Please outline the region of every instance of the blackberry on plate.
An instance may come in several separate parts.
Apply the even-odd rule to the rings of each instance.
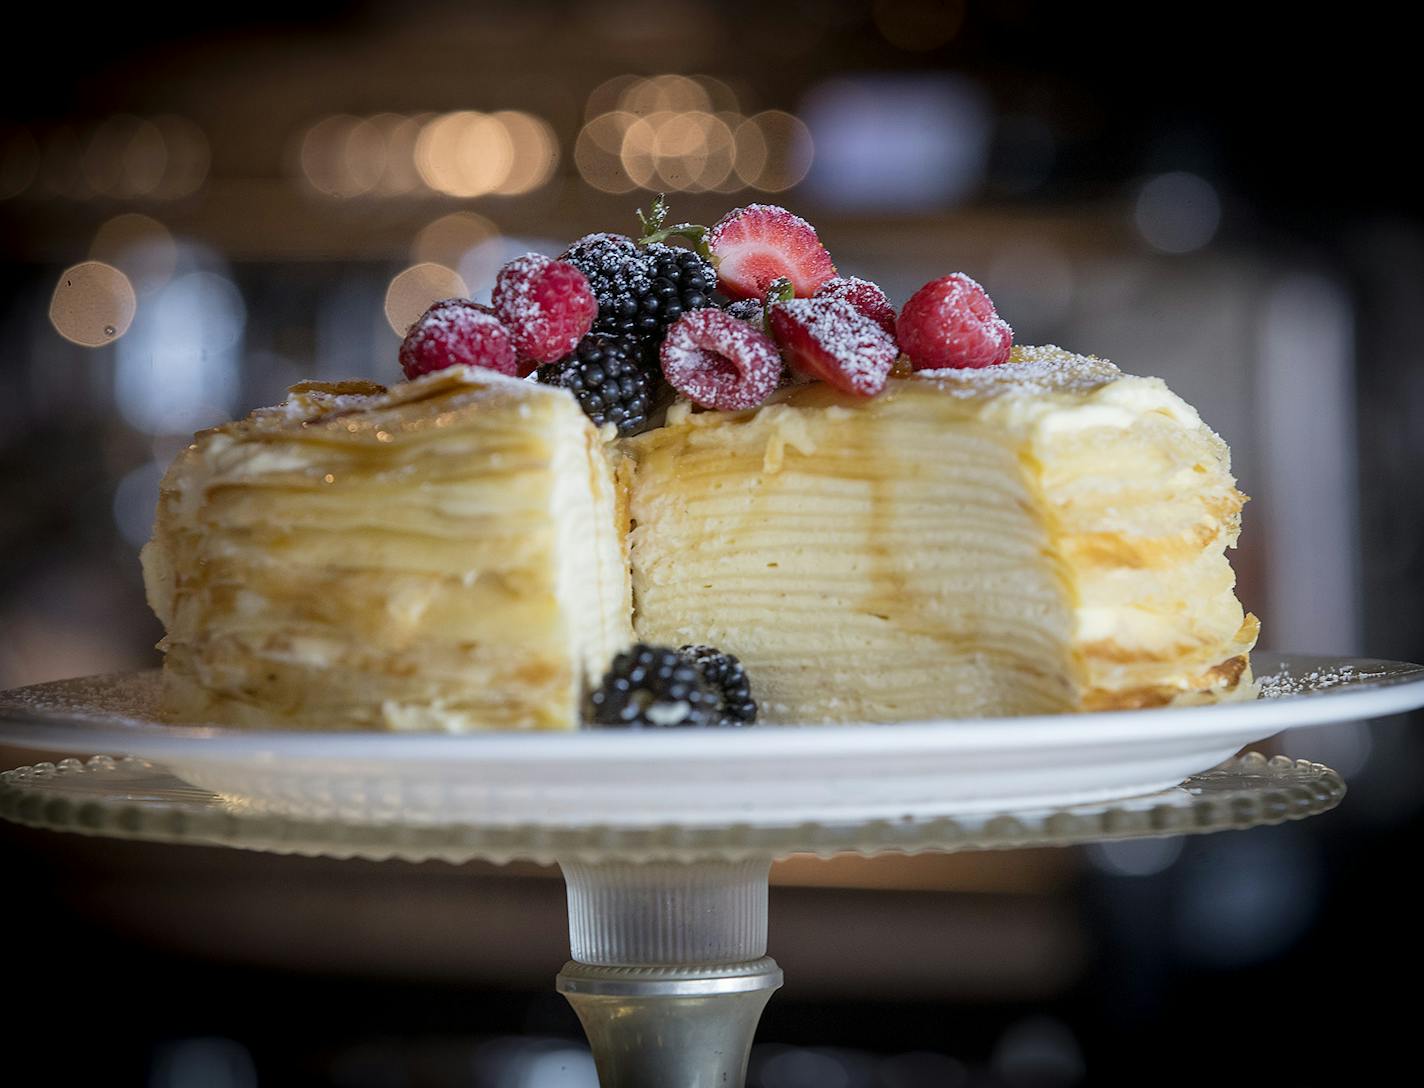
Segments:
[[[720,724],[719,697],[704,678],[698,667],[672,648],[639,643],[616,656],[600,686],[589,695],[586,710],[587,722],[596,727],[651,728],[686,728],[711,727]]]
[[[758,710],[757,704],[751,695],[750,682],[744,667],[736,656],[706,645],[687,645],[680,648],[678,652],[684,659],[698,668],[704,679],[719,695],[722,725],[747,725],[755,722]]]
[[[580,340],[574,352],[548,367],[539,368],[538,379],[545,384],[559,385],[573,393],[585,413],[595,425],[614,424],[621,435],[631,434],[645,423],[651,406],[650,379],[637,363],[637,347],[632,341],[590,333]]]

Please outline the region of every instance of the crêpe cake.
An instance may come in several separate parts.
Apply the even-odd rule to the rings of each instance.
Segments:
[[[164,702],[169,716],[182,720],[296,728],[397,730],[566,729],[576,727],[581,697],[631,636],[625,519],[607,446],[566,391],[457,366],[388,390],[364,383],[297,385],[286,404],[198,435],[163,480],[155,534],[142,555],[150,601],[165,625]]]
[[[1237,539],[1244,496],[1234,487],[1227,446],[1159,379],[1125,375],[1110,363],[1049,348],[1016,348],[1009,364],[977,370],[926,371],[891,382],[879,397],[857,401],[821,383],[792,386],[758,409],[732,413],[673,408],[665,426],[632,439],[631,555],[637,637],[651,643],[716,645],[742,658],[767,721],[885,721],[1158,706],[1253,697],[1248,655],[1258,627],[1237,601],[1226,551]]]

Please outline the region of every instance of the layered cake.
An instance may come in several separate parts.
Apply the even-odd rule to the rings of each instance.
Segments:
[[[500,270],[489,306],[462,299],[439,301],[411,328],[399,352],[405,383],[299,384],[284,404],[199,435],[164,478],[155,535],[142,556],[150,600],[165,625],[164,701],[172,718],[261,727],[446,731],[743,725],[753,722],[875,722],[1161,706],[1252,697],[1249,657],[1258,626],[1237,601],[1226,549],[1236,543],[1244,497],[1234,487],[1226,445],[1158,379],[1128,376],[1108,362],[1051,348],[1020,348],[980,285],[958,272],[930,281],[897,311],[876,284],[840,274],[809,222],[767,204],[737,209],[711,228],[666,223],[661,202],[644,216],[642,235],[589,234],[557,259],[528,254]]]
[[[1049,349],[1017,349],[1009,364],[976,370],[926,371],[895,381],[873,400],[856,400],[820,382],[791,387],[766,406],[744,413],[672,412],[667,425],[633,439],[632,562],[638,638],[658,644],[709,643],[732,648],[754,678],[764,721],[890,721],[954,715],[989,716],[1160,705],[1248,697],[1252,692],[1247,654],[1255,639],[1256,621],[1242,614],[1225,549],[1236,542],[1244,498],[1234,487],[1226,445],[1161,380],[1126,376],[1111,364]]]
[[[617,496],[609,452],[573,398],[560,389],[458,366],[386,389],[362,383],[298,385],[284,405],[198,435],[162,481],[155,535],[141,555],[150,601],[165,626],[164,702],[169,715],[181,720],[312,729],[441,730],[574,728],[583,694],[630,639],[630,600],[622,505]]]

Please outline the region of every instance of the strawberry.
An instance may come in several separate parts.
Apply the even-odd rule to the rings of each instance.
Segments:
[[[706,237],[706,243],[717,262],[718,286],[731,299],[763,298],[772,281],[783,276],[790,279],[798,297],[810,297],[827,281],[837,276],[835,266],[812,226],[805,220],[778,206],[753,204],[731,211],[711,228]]]
[[[821,380],[847,393],[862,397],[872,397],[882,390],[899,351],[893,339],[876,323],[843,298],[825,297],[775,303],[770,310],[770,328],[789,366],[805,376]]]

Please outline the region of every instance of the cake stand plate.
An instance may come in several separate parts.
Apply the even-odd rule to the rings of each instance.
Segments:
[[[1339,776],[1319,764],[1233,752],[1286,728],[1380,716],[1424,705],[1424,667],[1394,662],[1255,655],[1265,699],[1204,707],[975,721],[647,733],[416,735],[257,732],[162,724],[156,720],[157,674],[144,673],[41,685],[0,696],[0,742],[89,756],[0,774],[0,818],[37,827],[99,835],[347,857],[558,862],[567,884],[572,959],[556,979],[589,1035],[603,1088],[734,1088],[742,1083],[756,1022],[783,975],[766,953],[768,873],[772,859],[783,854],[988,849],[1225,830],[1306,817],[1332,808],[1345,793]]]
[[[572,959],[559,974],[556,986],[572,1004],[588,1036],[603,1088],[734,1088],[742,1084],[759,1014],[783,979],[776,962],[766,956],[768,870],[773,856],[795,851],[947,851],[1053,845],[1157,835],[1213,832],[1303,818],[1334,808],[1345,792],[1337,774],[1320,764],[1248,753],[1162,792],[1115,802],[969,816],[752,828],[733,824],[649,832],[611,827],[566,828],[403,825],[313,821],[260,814],[209,791],[199,789],[140,759],[100,757],[27,767],[0,774],[0,817],[33,827],[116,837],[349,857],[463,860],[558,859],[567,882]]]
[[[244,810],[311,820],[412,825],[541,826],[562,833],[570,828],[693,829],[738,824],[749,830],[794,825],[933,818],[1079,804],[1165,789],[1286,728],[1379,716],[1424,705],[1424,667],[1399,662],[1257,654],[1263,699],[1192,707],[871,725],[761,727],[735,730],[583,731],[572,733],[482,733],[467,735],[261,731],[161,723],[157,711],[160,675],[155,671],[63,681],[0,694],[0,741],[83,756],[99,752],[145,758]]]

